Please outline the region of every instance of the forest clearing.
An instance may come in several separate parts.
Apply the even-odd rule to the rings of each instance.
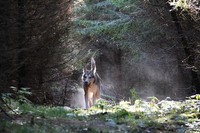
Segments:
[[[56,133],[75,132],[84,133],[88,132],[107,133],[123,132],[128,133],[196,133],[200,132],[200,2],[197,0],[39,0],[35,1],[29,0],[5,0],[0,2],[0,116],[0,133]]]
[[[200,115],[199,111],[200,107],[199,95],[197,95],[186,99],[182,101],[174,101],[167,97],[165,100],[160,101],[155,97],[149,98],[148,102],[144,100],[140,99],[136,100],[133,104],[131,101],[121,101],[120,103],[116,103],[112,101],[99,100],[96,105],[87,110],[81,109],[80,108],[72,109],[68,107],[60,107],[44,106],[34,105],[29,103],[20,104],[15,101],[11,101],[9,106],[13,109],[9,111],[10,118],[6,118],[5,114],[1,113],[1,117],[7,120],[1,120],[0,125],[0,132],[5,133],[50,133],[57,132],[62,133],[66,132],[77,133],[108,133],[119,132],[150,133],[148,132],[157,133],[167,133],[171,132],[178,133],[196,133],[200,132],[200,121],[199,119]]]

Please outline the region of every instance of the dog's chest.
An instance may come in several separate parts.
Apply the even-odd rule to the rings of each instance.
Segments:
[[[90,85],[86,88],[85,89],[86,92],[91,92],[96,93],[98,90],[98,86],[96,84],[92,84]]]

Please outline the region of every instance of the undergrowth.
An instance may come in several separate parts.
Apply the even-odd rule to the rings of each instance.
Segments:
[[[20,104],[19,102],[12,100],[9,105],[15,113],[7,111],[14,119],[10,120],[5,119],[2,121],[0,121],[0,131],[7,132],[15,133],[36,132],[38,133],[43,132],[106,132],[114,131],[112,132],[181,132],[200,132],[200,123],[199,119],[200,115],[200,103],[198,95],[192,98],[191,97],[186,100],[182,101],[175,101],[168,99],[163,100],[159,101],[156,97],[152,97],[147,100],[137,99],[134,103],[131,101],[122,101],[118,103],[107,101],[102,99],[98,101],[96,105],[87,110],[83,109],[72,109],[68,107],[62,107],[44,106],[34,105],[30,103],[26,103]]]

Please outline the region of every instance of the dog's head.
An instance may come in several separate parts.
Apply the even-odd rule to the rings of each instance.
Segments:
[[[96,70],[96,64],[94,59],[92,56],[91,61],[91,69],[89,70],[88,71],[85,67],[83,70],[82,79],[84,86],[87,86],[91,84],[92,82],[93,84],[95,80]]]

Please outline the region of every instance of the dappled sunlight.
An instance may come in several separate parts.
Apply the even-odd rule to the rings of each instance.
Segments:
[[[0,50],[0,133],[74,133],[113,133],[117,132],[134,133],[200,133],[200,25],[200,2],[196,0],[168,0],[164,1],[152,0],[49,0],[30,1],[19,0],[15,2],[12,0],[1,1],[2,18],[0,31],[2,38]]]
[[[20,130],[25,126],[29,131],[32,130],[31,125],[38,126],[42,121],[45,122],[40,128],[44,128],[45,132],[49,130],[42,126],[55,126],[59,128],[57,129],[51,128],[52,131],[61,130],[64,126],[66,130],[71,131],[85,130],[104,131],[112,130],[117,131],[128,131],[132,132],[149,131],[157,131],[166,132],[170,131],[175,132],[182,130],[190,132],[196,131],[200,131],[199,124],[200,126],[199,115],[200,107],[199,100],[197,100],[198,96],[193,96],[193,98],[189,97],[188,99],[181,101],[175,101],[168,98],[164,100],[159,100],[155,97],[152,97],[147,100],[138,99],[133,102],[123,100],[118,103],[102,99],[98,100],[96,104],[89,109],[75,108],[74,109],[58,106],[60,107],[46,106],[38,106],[27,103],[22,104],[18,104],[18,102],[14,101],[11,102],[12,107],[16,112],[20,112],[19,115],[23,115],[23,117],[17,117],[12,123],[8,123],[7,127],[8,126],[20,125]],[[98,125],[94,126],[94,123],[98,123]],[[15,115],[16,114],[8,113],[11,115]]]
[[[91,108],[87,110],[82,110],[82,109],[75,112],[79,116],[81,116],[89,119],[90,117],[94,117],[97,119],[101,118],[102,119],[106,121],[111,120],[115,122],[116,123],[125,123],[130,122],[130,127],[134,129],[138,127],[141,128],[145,128],[147,129],[154,125],[155,131],[157,127],[160,131],[161,126],[163,131],[173,131],[175,132],[179,130],[189,131],[200,131],[200,130],[196,125],[200,124],[199,119],[198,121],[199,113],[199,101],[198,101],[194,99],[190,99],[183,101],[176,101],[166,98],[166,100],[162,100],[160,101],[154,97],[154,98],[149,101],[149,102],[142,100],[137,100],[136,99],[135,104],[131,104],[131,102],[127,101],[122,101],[117,104],[109,104],[107,101],[107,104],[101,104],[104,102],[99,103]],[[176,125],[182,125],[182,129],[179,126],[175,127],[173,127]],[[195,130],[192,129],[194,128],[191,127],[195,127]]]
[[[28,102],[26,103],[21,103],[18,101],[11,99],[7,99],[12,110],[7,113],[16,118],[11,122],[6,122],[6,126],[8,127],[13,126],[13,127],[20,126],[16,130],[21,130],[32,131],[33,127],[37,127],[38,130],[41,129],[45,132],[51,131],[56,132],[64,130],[72,132],[73,131],[84,131],[82,130],[90,131],[88,130],[97,131],[104,131],[106,132],[111,130],[116,131],[122,131],[135,132],[146,131],[153,132],[157,131],[164,132],[173,132],[186,131],[191,132],[200,131],[199,124],[200,126],[199,116],[200,106],[199,97],[200,95],[194,95],[185,99],[186,100],[178,101],[173,100],[169,97],[163,100],[159,100],[158,98],[154,97],[150,97],[146,98],[146,100],[138,98],[136,93],[132,89],[132,97],[129,101],[123,100],[116,102],[111,98],[111,100],[99,99],[95,105],[88,109],[84,109],[81,107],[76,107],[72,108],[65,106],[41,106],[32,104]],[[74,97],[75,102],[80,101],[84,101],[83,92],[80,91],[81,93]],[[50,127],[52,128],[46,128],[46,126]],[[1,124],[5,124],[5,123],[0,123]]]

